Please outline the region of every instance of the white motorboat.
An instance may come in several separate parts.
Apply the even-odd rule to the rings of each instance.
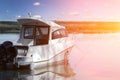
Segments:
[[[55,63],[60,61],[64,61],[65,64],[67,64],[68,59],[67,57],[71,50],[73,46],[73,44],[71,38],[69,37],[68,36],[67,32],[64,26],[59,25],[51,21],[47,21],[40,18],[41,19],[33,18],[22,18],[17,20],[21,28],[20,35],[19,39],[18,39],[17,43],[14,44],[14,48],[15,46],[14,52],[15,52],[15,48],[17,53],[15,57],[12,58],[12,59],[14,58],[13,63],[17,65],[18,68],[26,66],[30,66],[29,67],[31,70],[37,68],[44,67],[45,65],[47,66],[49,64]]]

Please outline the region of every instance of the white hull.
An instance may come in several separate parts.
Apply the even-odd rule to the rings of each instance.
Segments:
[[[51,58],[46,60],[33,62],[25,63],[27,62],[18,63],[18,67],[19,69],[22,65],[22,67],[27,66],[28,66],[30,70],[39,69],[41,69],[48,66],[55,65],[61,62],[65,62],[63,63],[66,64],[68,63],[68,57],[72,47],[69,48],[55,55]]]

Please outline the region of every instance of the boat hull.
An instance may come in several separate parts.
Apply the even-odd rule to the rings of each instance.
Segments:
[[[65,65],[67,65],[68,61],[68,57],[70,52],[72,48],[72,47],[69,48],[55,55],[51,58],[47,60],[40,61],[36,62],[32,62],[26,63],[25,62],[21,64],[19,63],[17,64],[18,68],[24,68],[25,66],[25,69],[27,65],[28,69],[32,70],[37,69],[41,69],[45,67],[48,67],[54,65],[54,66],[58,64],[59,63],[64,62]]]

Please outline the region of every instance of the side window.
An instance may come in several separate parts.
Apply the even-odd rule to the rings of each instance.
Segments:
[[[54,39],[66,37],[68,36],[66,30],[62,29],[58,29],[60,30],[56,30],[56,31],[52,33],[52,39]]]
[[[52,39],[54,39],[61,38],[61,34],[59,30],[58,30],[52,33]]]
[[[67,30],[62,29],[60,30],[62,37],[67,37],[68,35],[66,31]]]
[[[33,28],[31,27],[25,27],[24,32],[24,38],[29,39],[33,39]]]

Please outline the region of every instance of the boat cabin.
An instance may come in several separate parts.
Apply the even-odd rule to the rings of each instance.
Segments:
[[[30,19],[24,18],[26,19],[18,19],[18,21],[21,26],[20,39],[19,37],[18,43],[21,43],[23,45],[35,45],[33,46],[40,45],[44,45],[49,44],[49,41],[52,40],[58,39],[60,38],[67,37],[68,35],[64,27],[57,24],[51,21],[47,21],[40,19],[36,20],[38,19],[32,19],[28,18]]]

